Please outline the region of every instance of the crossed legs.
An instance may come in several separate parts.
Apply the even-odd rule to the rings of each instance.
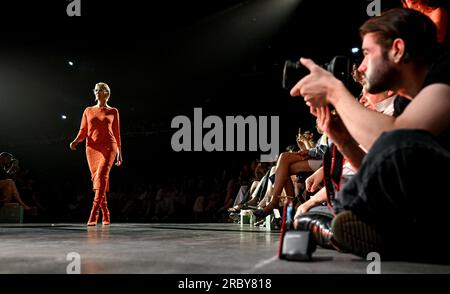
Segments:
[[[277,163],[275,176],[275,180],[272,199],[266,206],[264,209],[264,213],[267,214],[271,213],[271,211],[279,206],[280,197],[283,190],[284,189],[287,196],[292,197],[294,196],[294,187],[290,176],[296,174],[300,172],[304,172],[313,171],[309,165],[308,160],[305,160],[303,155],[293,152],[285,152],[280,155]]]
[[[99,212],[100,208],[102,211],[102,219],[103,225],[109,225],[110,223],[110,213],[107,207],[106,191],[103,189],[95,189],[95,194],[92,208],[90,216],[88,222],[87,226],[96,226],[97,222],[98,222]]]

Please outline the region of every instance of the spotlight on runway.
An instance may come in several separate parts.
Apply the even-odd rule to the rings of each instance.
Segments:
[[[74,64],[74,62],[70,61],[68,61],[68,64],[71,66],[75,65]]]
[[[63,114],[62,116],[61,114],[61,119],[64,120],[68,119],[67,118],[67,116]]]
[[[357,47],[353,47],[351,50],[352,53],[355,54],[359,53],[360,49]]]

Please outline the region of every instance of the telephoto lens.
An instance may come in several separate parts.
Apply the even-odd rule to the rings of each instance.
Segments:
[[[353,81],[352,76],[352,71],[353,63],[350,58],[343,56],[335,56],[331,61],[320,66],[330,72],[338,79],[342,81],[347,88],[350,87]],[[283,72],[282,86],[284,90],[289,90],[296,85],[296,83],[304,77],[309,74],[309,70],[305,67],[299,62],[295,62],[290,60],[286,60],[284,65]]]
[[[299,61],[295,62],[290,60],[286,60],[284,65],[283,72],[283,76],[282,85],[283,89],[288,90],[295,86],[295,85],[298,81],[309,73],[309,70],[303,66]]]

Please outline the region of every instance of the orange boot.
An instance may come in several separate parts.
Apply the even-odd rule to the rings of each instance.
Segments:
[[[96,191],[95,195],[91,212],[87,225],[88,226],[96,226],[96,225],[98,221],[99,214],[100,202],[101,197],[99,191],[100,190],[94,190]]]
[[[102,221],[103,225],[110,225],[110,213],[107,206],[106,193],[105,196],[104,194],[101,202],[100,205],[102,212]]]

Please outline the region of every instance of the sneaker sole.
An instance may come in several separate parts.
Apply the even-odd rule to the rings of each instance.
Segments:
[[[332,229],[334,242],[342,251],[351,253],[361,257],[366,258],[368,253],[373,252],[381,253],[382,245],[382,240],[380,235],[370,226],[362,221],[350,211],[344,211],[336,216],[332,222],[331,227]]]

